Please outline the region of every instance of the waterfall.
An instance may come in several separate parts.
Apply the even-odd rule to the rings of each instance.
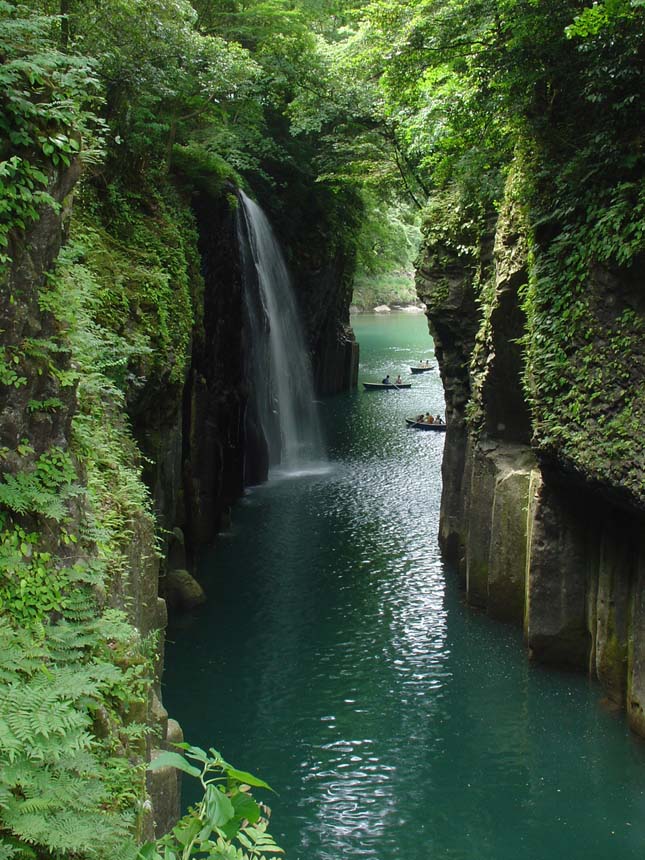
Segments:
[[[285,261],[266,215],[256,203],[240,191],[240,208],[238,230],[242,259],[247,335],[247,376],[250,389],[247,416],[247,435],[255,436],[255,445],[265,443],[269,468],[278,465],[287,472],[306,470],[323,459],[323,448],[314,398],[312,374],[300,320]]]

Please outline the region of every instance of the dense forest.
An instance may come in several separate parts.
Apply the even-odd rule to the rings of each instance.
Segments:
[[[238,188],[258,198],[270,215],[296,274],[333,269],[341,286],[332,313],[346,317],[354,283],[387,283],[393,272],[410,271],[422,235],[426,268],[468,271],[478,315],[473,332],[473,391],[465,419],[474,433],[487,422],[475,371],[484,365],[493,312],[492,235],[501,215],[511,221],[506,236],[521,237],[529,275],[519,286],[521,379],[534,450],[640,511],[645,503],[645,458],[637,441],[645,420],[644,341],[645,184],[643,170],[645,15],[643,0],[295,0],[0,0],[0,684],[0,858],[262,857],[275,850],[261,806],[241,787],[267,785],[198,747],[158,754],[154,768],[178,766],[204,784],[205,802],[166,836],[154,830],[149,800],[151,750],[167,748],[167,719],[159,700],[165,607],[156,595],[158,569],[164,572],[175,522],[165,517],[154,464],[169,414],[178,409],[192,360],[207,350],[203,223],[228,224],[236,212]],[[307,325],[312,345],[322,312],[314,296]],[[232,489],[217,510],[219,517],[236,493]]]

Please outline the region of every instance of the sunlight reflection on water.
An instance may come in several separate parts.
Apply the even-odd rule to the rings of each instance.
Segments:
[[[430,372],[405,392],[357,393],[324,401],[330,463],[296,475],[275,473],[266,485],[251,489],[236,508],[230,532],[204,562],[202,576],[210,594],[209,605],[178,631],[167,662],[165,701],[193,743],[218,746],[228,759],[259,773],[274,786],[272,831],[287,849],[287,860],[573,860],[637,860],[645,843],[644,749],[630,740],[623,725],[596,707],[597,694],[583,678],[541,672],[526,663],[519,631],[499,625],[463,607],[453,574],[444,570],[436,540],[440,503],[440,466],[445,436],[406,429],[403,418],[420,411],[444,410],[437,372]],[[407,363],[432,356],[423,319],[406,316],[403,330],[394,319],[358,322],[362,346],[361,380],[406,370]]]

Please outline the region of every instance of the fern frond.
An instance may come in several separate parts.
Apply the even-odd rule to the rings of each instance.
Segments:
[[[0,838],[0,860],[15,860],[19,855],[21,853],[17,847],[7,842],[2,838]]]

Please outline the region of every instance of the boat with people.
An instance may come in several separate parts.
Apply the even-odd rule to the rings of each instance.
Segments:
[[[410,427],[422,430],[426,430],[438,432],[445,432],[447,426],[445,422],[436,422],[438,421],[429,422],[422,420],[407,418],[405,420],[407,426]]]
[[[418,374],[427,372],[434,369],[434,365],[431,365],[427,363],[421,363],[417,365],[410,366],[410,370],[412,374]]]
[[[377,383],[373,383],[363,382],[363,385],[366,391],[381,390],[388,390],[395,389],[393,390],[409,389],[412,387],[411,383],[403,383],[397,384],[393,382],[383,383],[385,382]]]

